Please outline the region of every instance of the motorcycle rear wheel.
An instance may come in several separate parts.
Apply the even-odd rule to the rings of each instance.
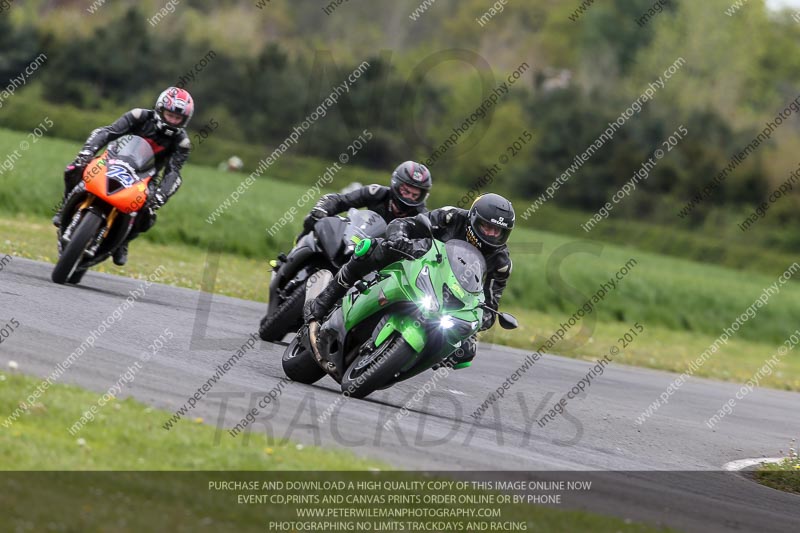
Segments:
[[[298,335],[287,347],[283,354],[282,361],[283,370],[287,377],[294,381],[306,384],[311,384],[317,381],[326,375],[325,371],[320,367],[314,358],[313,354],[303,346]]]
[[[57,284],[64,284],[76,273],[84,253],[90,245],[97,234],[103,221],[99,216],[88,210],[73,233],[70,241],[67,246],[63,251],[51,275],[52,281]]]

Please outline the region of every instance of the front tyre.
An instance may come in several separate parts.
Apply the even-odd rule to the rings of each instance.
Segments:
[[[326,375],[325,371],[319,366],[311,352],[305,348],[300,340],[300,336],[298,334],[293,341],[289,344],[284,352],[282,359],[282,363],[283,369],[287,377],[294,381],[306,384],[312,384]]]
[[[358,356],[347,369],[341,383],[341,391],[355,398],[363,398],[375,391],[388,385],[398,375],[409,360],[413,358],[416,352],[399,334],[395,333],[380,346],[371,352]]]
[[[83,255],[96,236],[103,222],[101,218],[91,211],[87,211],[73,233],[70,241],[60,256],[58,261],[51,275],[52,281],[57,284],[64,284],[75,274],[82,259]]]
[[[273,313],[268,313],[261,321],[259,329],[259,335],[262,340],[269,342],[275,342],[281,340],[285,334],[296,328],[302,321],[303,306],[305,299],[305,292],[302,285],[298,285],[284,302],[280,304]]]
[[[89,269],[83,269],[79,268],[68,278],[68,283],[76,285],[80,283],[83,277]]]

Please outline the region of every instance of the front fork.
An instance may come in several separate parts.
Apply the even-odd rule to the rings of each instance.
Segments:
[[[62,240],[66,243],[70,241],[72,234],[74,230],[77,226],[81,218],[81,213],[90,206],[95,196],[91,194],[87,194],[87,196],[80,206],[76,209],[74,214],[70,223],[65,230],[62,236]]]
[[[92,246],[87,250],[86,254],[90,257],[94,257],[99,247],[108,234],[112,225],[116,218],[118,214],[118,210],[116,208],[112,208],[111,212],[109,214],[106,218],[106,223],[105,225],[98,234]]]
[[[86,250],[85,254],[89,257],[94,257],[99,247],[109,232],[120,211],[113,207],[111,211],[106,217],[106,223],[99,233],[90,247]],[[87,193],[87,197],[76,210],[74,215],[69,225],[65,230],[62,239],[64,243],[68,243],[81,218],[81,214],[90,207],[96,196]]]

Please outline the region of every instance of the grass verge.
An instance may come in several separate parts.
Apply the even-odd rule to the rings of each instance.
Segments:
[[[385,468],[381,463],[360,459],[349,453],[335,450],[309,449],[287,441],[274,439],[255,433],[249,434],[249,441],[231,438],[221,429],[219,437],[215,427],[204,424],[201,418],[180,421],[168,432],[161,425],[172,413],[149,407],[132,399],[113,400],[100,409],[93,420],[72,437],[67,430],[95,403],[101,395],[72,386],[56,384],[9,427],[0,424],[0,470],[267,470],[364,470],[370,468]],[[0,413],[12,413],[41,380],[23,375],[0,373]]]
[[[782,461],[778,463],[762,463],[760,467],[753,472],[753,478],[763,485],[787,492],[792,492],[796,494],[800,494],[800,454],[798,452],[796,439],[792,439],[789,449],[789,455]]]
[[[800,458],[795,451],[790,451],[791,455],[783,461],[779,463],[768,463],[762,464],[760,468],[754,472],[754,477],[759,483],[780,490],[800,494]]]

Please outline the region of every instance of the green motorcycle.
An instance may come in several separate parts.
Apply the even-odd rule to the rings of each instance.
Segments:
[[[343,394],[359,398],[412,377],[440,363],[458,349],[463,341],[478,331],[484,312],[497,312],[500,324],[505,329],[517,328],[517,321],[511,314],[498,312],[485,305],[483,288],[486,271],[485,260],[479,251],[466,241],[454,240],[442,243],[431,236],[432,246],[423,256],[395,262],[378,272],[357,283],[331,312],[320,325],[316,353],[310,349],[308,326],[303,326],[284,352],[282,363],[285,374],[292,380],[308,384],[316,382],[327,374],[340,383]],[[306,302],[316,296],[331,278],[330,272],[322,271],[307,288]],[[358,242],[355,254],[365,254],[374,243],[369,238]]]

